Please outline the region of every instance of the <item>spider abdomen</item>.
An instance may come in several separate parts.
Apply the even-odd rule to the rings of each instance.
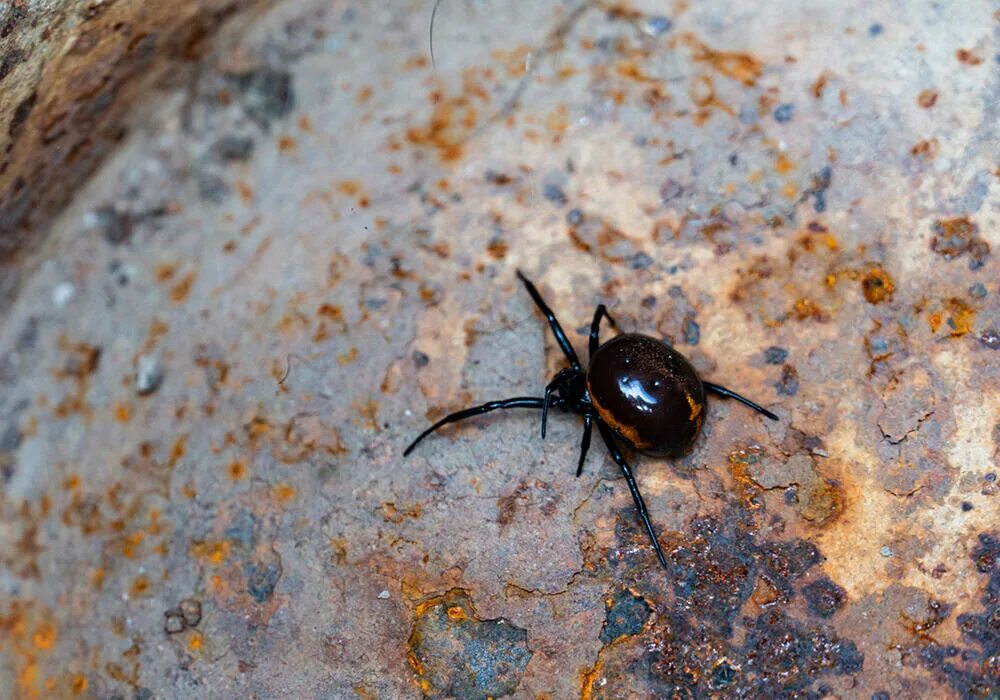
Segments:
[[[695,369],[683,355],[657,339],[642,334],[621,334],[600,346],[591,358],[586,371],[587,387],[591,402],[600,418],[620,436],[639,451],[656,456],[669,456],[685,451],[699,434],[704,416],[705,399],[704,386]]]

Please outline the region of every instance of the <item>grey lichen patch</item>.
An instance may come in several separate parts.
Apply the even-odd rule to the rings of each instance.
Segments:
[[[425,698],[458,697],[479,700],[506,696],[513,694],[533,654],[527,645],[527,631],[502,620],[479,620],[467,591],[457,588],[418,604],[416,611],[416,620],[409,639],[409,661],[417,675]]]

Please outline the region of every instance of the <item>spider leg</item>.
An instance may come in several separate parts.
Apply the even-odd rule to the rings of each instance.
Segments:
[[[732,398],[754,410],[775,421],[779,420],[778,416],[759,405],[742,396],[731,390],[720,385],[705,381],[703,381],[703,385],[706,391],[712,392],[724,398]]]
[[[544,403],[542,410],[541,425],[541,438],[545,439],[548,411],[550,406],[562,402],[554,392],[565,383],[568,377],[577,373],[573,370],[568,368],[561,369],[545,388]]]
[[[591,440],[592,422],[593,418],[591,412],[584,414],[584,430],[581,443],[581,450],[576,475],[577,479],[582,473],[585,460],[590,446]]]
[[[464,409],[447,415],[422,432],[404,451],[403,456],[408,456],[417,445],[426,437],[444,425],[456,422],[499,409],[520,408],[533,408],[540,409],[544,407],[545,400],[537,397],[516,397],[507,399],[488,402],[481,405]]]
[[[580,362],[572,346],[551,309],[547,305],[534,285],[518,270],[516,275],[523,283],[536,305],[546,318],[559,346],[575,371],[583,370]]]
[[[600,325],[602,318],[606,318],[613,328],[617,329],[617,324],[609,314],[604,304],[599,304],[595,311],[590,330],[589,345],[589,354],[592,358],[600,344],[599,341]]]
[[[640,516],[649,536],[660,563],[665,569],[669,569],[666,559],[661,549],[654,529],[649,517],[647,509],[629,465],[623,456],[615,441],[610,428],[599,419],[597,425],[607,449],[616,463],[621,468]]]

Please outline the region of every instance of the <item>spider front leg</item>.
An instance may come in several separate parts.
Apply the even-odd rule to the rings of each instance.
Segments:
[[[499,409],[520,408],[529,408],[542,409],[545,405],[545,399],[534,397],[516,397],[508,399],[493,401],[477,406],[464,409],[450,414],[437,421],[425,430],[405,449],[403,456],[407,457],[421,441],[444,425],[456,422]]]
[[[582,367],[576,354],[571,344],[554,314],[542,298],[535,286],[517,269],[516,274],[525,286],[536,305],[547,319],[551,330],[557,342],[573,369],[580,371]]]

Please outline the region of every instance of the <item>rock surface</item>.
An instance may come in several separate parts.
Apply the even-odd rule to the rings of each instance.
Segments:
[[[898,3],[891,10],[860,2],[678,3],[667,17],[659,4],[442,2],[435,29],[435,68],[428,59],[429,3],[282,2],[209,50],[186,86],[162,95],[46,233],[47,247],[0,322],[0,695],[7,697],[710,697],[987,697],[1000,691],[998,491],[1000,445],[998,79],[999,19],[988,2]],[[659,567],[616,467],[596,444],[580,478],[574,478],[581,421],[556,413],[543,443],[534,411],[499,412],[443,430],[403,458],[409,440],[443,413],[494,398],[538,394],[564,360],[513,271],[533,277],[580,352],[595,305],[605,303],[622,330],[651,333],[678,347],[705,377],[741,391],[781,416],[775,424],[732,402],[710,401],[702,436],[688,455],[668,461],[631,456],[670,566]],[[21,157],[61,162],[27,145]]]

